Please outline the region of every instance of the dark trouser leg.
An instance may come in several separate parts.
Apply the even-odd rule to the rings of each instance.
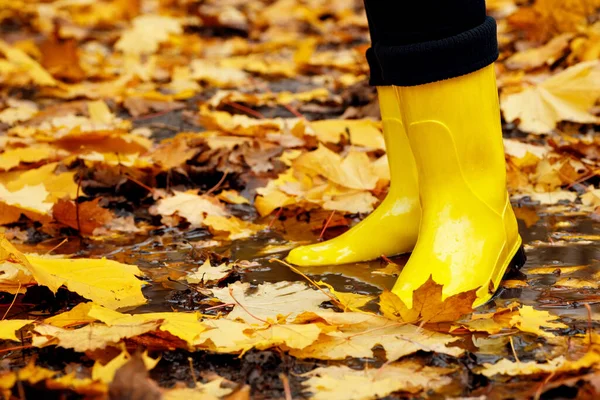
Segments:
[[[498,53],[495,21],[490,17],[486,17],[484,0],[365,0],[365,4],[373,46],[366,52],[371,70],[371,85],[376,86],[394,85],[399,86],[413,86],[452,78],[470,73],[489,65],[497,59]]]

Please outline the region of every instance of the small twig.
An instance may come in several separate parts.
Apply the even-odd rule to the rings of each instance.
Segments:
[[[591,307],[588,303],[584,303],[584,307],[585,307],[587,311],[588,317],[587,324],[588,322],[588,337],[589,335],[588,351],[591,346],[593,341],[592,336],[592,311]]]
[[[513,340],[513,336],[509,336],[509,342],[510,340],[511,347],[513,354],[514,357],[517,362],[520,363],[520,361],[517,355],[514,344]]]
[[[140,121],[153,118],[159,117],[163,115],[167,114],[175,110],[171,109],[166,109],[168,110],[165,110],[140,116],[130,119],[133,121]]]
[[[126,178],[135,183],[143,188],[147,190],[151,193],[154,193],[154,189],[153,188],[146,185],[133,177],[127,173],[124,174]]]
[[[395,264],[392,260],[387,257],[387,256],[383,254],[382,253],[381,258],[389,264]]]
[[[288,377],[283,373],[280,373],[279,376],[282,382],[284,390],[285,398],[285,400],[290,400],[294,399],[292,397],[291,390]]]
[[[22,350],[24,349],[33,347],[32,343],[27,345],[17,346],[8,348],[0,349],[0,353],[8,352],[16,350]]]
[[[540,385],[536,391],[534,398],[535,400],[539,400],[542,394],[543,394],[543,390],[544,388],[547,384],[553,377],[555,374],[555,372],[551,372],[548,376]]]
[[[244,306],[233,296],[233,290],[230,286],[229,288],[229,293],[230,295],[237,305],[238,305],[252,317],[256,319],[265,323],[265,324],[269,324],[269,322],[254,315]]]
[[[75,203],[76,209],[76,215],[77,227],[79,234],[81,234],[80,213],[79,203],[78,200],[80,196],[80,190],[83,178],[83,174],[80,174],[78,181],[78,185],[77,186]]]
[[[319,241],[322,240],[325,232],[331,222],[333,217],[335,213],[335,210],[333,210],[326,222],[320,234],[318,239]]]
[[[294,107],[289,104],[283,104],[283,107],[287,109],[288,111],[294,115],[299,118],[304,119],[304,116]]]
[[[236,103],[227,101],[223,103],[226,104],[234,108],[244,112],[255,117],[259,119],[265,119],[265,116],[261,114],[261,113],[243,105]]]
[[[281,214],[283,210],[283,207],[280,207],[275,215],[271,220],[268,226],[268,229],[271,229],[274,223],[279,217]]]
[[[21,282],[19,282],[19,285],[17,290],[14,296],[12,301],[1,319],[2,320],[4,320],[10,311],[14,304],[21,288]]]
[[[210,189],[204,194],[207,195],[208,195],[218,189],[222,184],[225,180],[228,174],[227,172],[224,172],[222,177],[221,178],[217,183],[217,184]]]
[[[195,386],[199,385],[198,384],[195,372],[193,365],[193,362],[192,357],[188,357],[188,359],[190,370],[191,375]]]
[[[46,252],[45,255],[47,255],[54,251],[60,247],[65,243],[68,242],[68,238],[65,238],[65,239],[55,246]]]
[[[234,306],[237,304],[235,303],[226,303],[219,305],[210,307],[205,309],[204,311],[209,311],[217,309],[224,308],[230,306]]]
[[[321,287],[313,280],[296,268],[282,260],[274,258],[273,258],[268,261],[271,262],[278,262],[286,266],[292,270],[294,272],[302,276],[303,277],[315,287],[328,297],[337,304],[342,305],[337,298],[336,298]]]

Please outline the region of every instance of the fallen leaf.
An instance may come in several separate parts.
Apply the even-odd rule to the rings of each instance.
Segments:
[[[207,258],[203,265],[197,268],[193,273],[189,273],[185,278],[188,283],[196,284],[202,282],[206,283],[211,282],[219,281],[230,275],[233,271],[232,266],[225,263],[218,265],[212,266],[209,258]]]
[[[147,367],[147,356],[146,358],[138,354],[136,354],[123,365],[118,368],[115,373],[109,388],[109,398],[114,399],[131,399],[160,400],[162,397],[161,392],[157,384],[149,378]]]
[[[560,322],[553,322],[560,319],[559,317],[551,314],[547,311],[542,311],[536,310],[532,307],[523,305],[519,310],[519,315],[513,316],[510,322],[515,327],[523,332],[533,333],[538,336],[545,337],[551,337],[555,335],[542,329],[542,328],[559,329],[568,328],[568,326]]]
[[[60,328],[50,325],[37,325],[35,328],[35,334],[32,339],[32,343],[34,347],[45,347],[51,345],[56,345],[65,348],[72,349],[79,352],[84,352],[89,350],[102,349],[108,346],[117,344],[121,339],[134,337],[154,330],[158,328],[159,324],[155,322],[148,322],[139,324],[112,326],[112,327],[101,325],[88,325],[79,329],[71,330]]]
[[[388,291],[384,291],[380,296],[380,309],[384,316],[391,319],[407,322],[411,322],[422,321],[426,323],[431,323],[458,320],[462,315],[469,314],[472,310],[472,305],[476,298],[476,289],[466,292],[453,295],[442,301],[442,293],[443,285],[438,285],[431,277],[423,285],[414,291],[412,308],[409,310],[399,297]]]
[[[344,158],[333,152],[321,144],[318,149],[312,152],[303,154],[294,160],[293,165],[295,169],[302,170],[313,175],[320,175],[341,186],[353,189],[370,190],[374,189],[378,179],[374,172],[370,161],[365,153],[352,151]]]
[[[16,335],[16,331],[20,330],[25,326],[34,322],[30,320],[15,319],[13,320],[0,320],[0,339],[3,340],[22,341]]]
[[[123,351],[117,356],[107,363],[108,364],[103,365],[97,361],[92,368],[92,379],[101,381],[108,384],[112,382],[117,371],[131,360],[132,356],[127,351]],[[141,357],[146,370],[152,370],[157,365],[161,358],[154,359],[148,356],[145,352]]]
[[[385,150],[385,145],[379,123],[367,119],[361,120],[345,120],[336,119],[332,120],[313,121],[310,126],[319,140],[325,143],[339,143],[341,138],[349,139],[351,144],[372,149]]]
[[[173,196],[160,200],[151,208],[151,212],[155,215],[161,215],[168,216],[176,214],[184,218],[194,226],[201,226],[206,216],[219,216],[223,217],[228,216],[228,213],[220,203],[212,198],[207,196],[200,196],[192,192],[176,192]]]
[[[357,400],[383,398],[397,391],[407,392],[414,395],[423,391],[436,391],[451,383],[452,379],[446,375],[450,374],[453,370],[436,367],[424,367],[413,361],[405,361],[400,363],[386,364],[382,367],[362,370],[352,369],[346,366],[336,366],[320,367],[302,375],[309,378],[302,383],[312,394],[311,399],[320,400],[340,399]]]
[[[40,44],[40,50],[42,54],[42,66],[52,75],[57,78],[72,81],[78,81],[86,78],[86,73],[80,65],[79,58],[77,51],[78,45],[77,40],[73,39],[61,40],[49,39]]]
[[[562,57],[568,48],[571,40],[575,36],[571,33],[565,33],[552,38],[549,42],[542,46],[538,47],[533,47],[524,51],[516,53],[510,57],[505,61],[505,65],[510,69],[530,70],[546,65],[550,65],[552,64]]]
[[[254,288],[247,282],[237,282],[226,287],[212,289],[213,295],[224,303],[232,303],[237,305],[226,317],[233,320],[238,319],[252,323],[264,322],[269,319],[274,321],[283,319],[292,320],[299,314],[308,310],[317,309],[320,304],[331,299],[322,292],[308,287],[304,283],[280,281],[275,283],[263,283]]]
[[[226,387],[222,387],[223,383],[228,382],[225,378],[218,377],[207,383],[196,383],[194,388],[176,388],[163,391],[163,399],[168,400],[217,400],[232,393],[234,389]]]
[[[596,351],[590,351],[577,360],[572,361],[563,356],[552,359],[545,363],[538,363],[534,361],[524,362],[516,362],[506,359],[502,359],[495,364],[484,363],[480,373],[488,377],[501,374],[511,376],[551,373],[570,372],[576,371],[596,365],[600,362],[600,354]]]
[[[580,63],[552,76],[541,83],[514,94],[503,96],[501,102],[502,110],[507,121],[512,122],[516,120],[520,120],[519,126],[522,131],[542,134],[554,130],[556,124],[560,121],[570,121],[582,123],[595,123],[599,120],[594,115],[590,114],[589,110],[600,96],[600,61],[590,61]]]
[[[242,220],[233,216],[228,217],[217,215],[209,215],[202,221],[204,225],[208,226],[213,233],[217,234],[221,232],[225,232],[228,234],[227,239],[230,240],[236,240],[250,237],[254,235],[265,228],[264,226]]]
[[[80,231],[83,234],[92,235],[95,229],[102,227],[114,218],[112,213],[108,210],[99,206],[100,198],[97,198],[91,201],[81,203],[77,206],[74,201],[66,200],[60,200],[53,206],[52,213],[54,217],[58,222]]]
[[[157,51],[160,44],[168,40],[170,34],[182,34],[182,28],[181,21],[175,18],[166,16],[149,14],[136,17],[132,22],[132,26],[129,30],[125,31],[115,45],[116,49],[132,55],[150,54]]]
[[[41,65],[26,54],[26,53],[19,49],[11,46],[5,42],[0,40],[0,52],[3,53],[7,60],[17,66],[20,71],[28,75],[34,83],[43,86],[56,86],[58,83]]]
[[[591,280],[581,279],[570,277],[565,277],[558,280],[554,285],[555,286],[565,287],[570,288],[585,288],[596,289],[600,287],[600,282]]]
[[[324,319],[329,323],[337,326],[338,330],[322,334],[317,342],[301,350],[292,350],[291,353],[294,357],[339,360],[349,357],[358,358],[373,358],[373,348],[379,345],[385,349],[386,359],[390,362],[418,351],[434,352],[458,356],[465,352],[457,347],[447,346],[457,339],[452,336],[431,331],[412,325],[394,322],[374,315],[348,312],[344,313],[333,313],[317,312],[313,313]]]
[[[132,326],[159,321],[159,329],[178,337],[190,344],[194,343],[200,333],[206,329],[204,324],[200,320],[199,313],[172,312],[144,313],[131,315],[114,311],[108,308],[95,305],[88,311],[88,316],[96,319],[111,327]]]
[[[365,295],[356,293],[348,292],[341,292],[337,291],[330,285],[322,281],[316,282],[320,286],[325,286],[328,290],[338,301],[344,309],[344,311],[360,311],[359,309],[367,304],[367,303],[376,298],[376,296],[370,295]]]

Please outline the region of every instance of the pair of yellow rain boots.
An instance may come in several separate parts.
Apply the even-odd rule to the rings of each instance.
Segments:
[[[329,241],[293,249],[287,259],[290,263],[301,266],[335,265],[369,260],[413,251],[392,290],[408,307],[412,307],[412,294],[431,277],[437,283],[443,285],[443,299],[462,292],[478,289],[474,307],[484,304],[492,297],[509,265],[520,267],[525,261],[515,216],[506,191],[506,173],[494,66],[490,66],[460,77],[412,87],[378,87],[378,92],[391,177],[391,184],[387,197],[371,215],[347,232]]]

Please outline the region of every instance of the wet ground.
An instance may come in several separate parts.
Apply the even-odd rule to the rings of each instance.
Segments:
[[[254,283],[296,280],[303,282],[304,278],[280,263],[272,262],[273,258],[283,259],[289,250],[299,242],[317,239],[319,232],[310,230],[306,223],[289,216],[273,222],[271,230],[252,239],[227,243],[214,242],[207,231],[156,230],[151,236],[116,242],[70,240],[57,249],[59,253],[106,257],[138,265],[147,275],[149,284],[144,291],[149,303],[130,312],[196,310],[209,314],[224,310],[212,311],[208,296],[198,289],[177,281],[188,272],[202,264],[207,256],[214,260],[248,260],[247,267],[236,271],[220,285],[240,279]],[[557,206],[545,208],[515,204],[528,259],[521,272],[508,277],[496,298],[496,303],[507,304],[513,301],[547,310],[560,316],[571,328],[562,335],[586,332],[589,326],[588,303],[594,319],[600,308],[600,296],[595,289],[571,288],[555,284],[565,277],[596,282],[600,263],[600,223],[572,206]],[[191,381],[190,361],[198,373],[208,369],[234,381],[244,381],[253,387],[254,398],[278,398],[283,389],[279,374],[288,374],[294,396],[302,397],[300,373],[310,370],[323,361],[297,360],[279,351],[252,351],[240,358],[235,355],[215,355],[178,351],[162,352],[162,360],[152,376],[168,387],[178,381]],[[395,275],[382,274],[380,270],[388,265],[388,261],[376,260],[368,263],[302,269],[307,275],[330,284],[337,290],[373,294],[392,287]],[[505,398],[529,393],[539,382],[528,382],[525,378],[512,386],[480,379],[470,373],[469,363],[495,362],[510,350],[504,345],[491,352],[474,352],[472,359],[465,361],[464,373],[456,375],[465,382],[456,385],[454,395],[498,393],[488,398]],[[543,346],[517,334],[514,345],[522,360],[534,359]],[[27,305],[39,304],[39,299],[25,299],[22,312],[40,316],[59,309],[37,307],[32,311]],[[377,367],[385,360],[348,360],[350,366],[363,367],[367,364]],[[58,241],[52,240],[35,245],[38,252],[55,247]],[[444,365],[444,357],[424,355],[430,364]],[[52,365],[56,358],[42,351],[39,362]],[[399,256],[392,259],[401,268],[409,256]],[[325,233],[325,238],[339,234],[343,229],[333,228]],[[548,398],[569,398],[568,389]],[[600,324],[593,321],[596,329]],[[62,359],[69,360],[66,353]]]

